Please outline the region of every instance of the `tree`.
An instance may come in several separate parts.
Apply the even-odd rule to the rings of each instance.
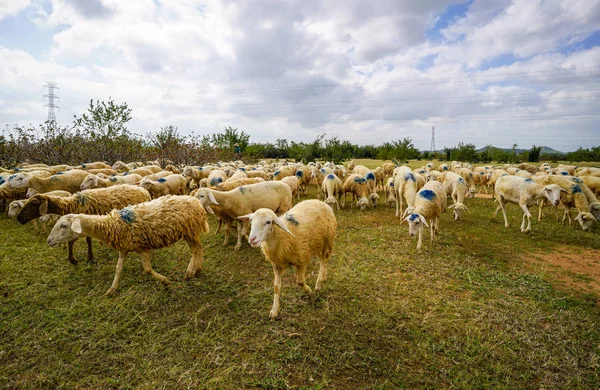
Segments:
[[[528,154],[528,162],[539,162],[539,159],[542,147],[537,147],[534,145],[533,145]]]
[[[233,128],[231,126],[224,128],[224,132],[220,133],[216,133],[212,134],[211,139],[213,146],[217,147],[221,149],[233,150],[236,143],[238,144],[243,153],[245,149],[249,143],[250,135],[243,131],[239,132],[237,128]]]

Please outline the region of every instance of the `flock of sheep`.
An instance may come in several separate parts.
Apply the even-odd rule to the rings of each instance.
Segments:
[[[553,168],[546,164],[536,166],[528,164],[474,167],[458,162],[436,166],[430,163],[417,170],[387,162],[373,170],[352,161],[346,167],[329,163],[296,164],[285,161],[247,165],[240,161],[212,164],[201,167],[167,165],[164,169],[156,162],[126,164],[120,161],[111,166],[101,161],[73,167],[65,165],[23,164],[14,170],[0,169],[0,209],[22,224],[33,223],[37,230],[46,231],[48,224],[54,224],[47,241],[50,246],[67,243],[69,261],[74,264],[73,242],[85,236],[88,247],[88,261],[93,260],[92,238],[105,243],[119,253],[114,280],[106,295],[114,294],[119,285],[124,260],[129,252],[139,252],[145,272],[168,285],[170,280],[152,269],[149,251],[169,246],[183,239],[187,242],[192,255],[185,275],[186,279],[197,276],[201,269],[203,256],[202,236],[209,231],[207,211],[218,219],[217,234],[224,226],[226,246],[234,221],[237,226],[237,251],[241,246],[244,235],[252,247],[259,247],[274,267],[274,300],[270,315],[271,320],[278,316],[282,273],[289,264],[296,268],[297,283],[310,295],[314,293],[306,283],[306,271],[312,257],[320,260],[320,269],[314,290],[319,291],[327,276],[327,265],[332,253],[337,226],[334,210],[345,206],[350,195],[352,208],[378,207],[380,194],[385,195],[385,205],[395,208],[395,216],[408,223],[410,236],[418,235],[417,249],[421,248],[423,227],[429,227],[432,241],[439,229],[440,215],[448,208],[453,209],[454,220],[460,220],[468,209],[464,201],[478,192],[477,186],[487,193],[490,186],[498,204],[494,216],[502,209],[507,228],[506,203],[518,203],[524,213],[520,231],[528,234],[531,230],[530,206],[539,205],[539,220],[544,204],[550,204],[558,220],[558,206],[564,208],[563,223],[567,217],[571,224],[571,207],[579,212],[575,218],[585,231],[600,218],[600,168],[581,168],[563,165]],[[318,199],[293,203],[311,184],[318,189]],[[448,196],[453,203],[447,206]]]

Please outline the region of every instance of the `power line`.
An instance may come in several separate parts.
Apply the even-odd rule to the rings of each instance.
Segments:
[[[55,99],[59,99],[59,97],[55,96],[54,89],[59,90],[55,82],[47,82],[43,87],[48,89],[48,94],[42,95],[48,99],[48,103],[43,106],[48,108],[48,114],[47,121],[52,125],[56,125],[56,118],[54,109],[59,108],[55,103]]]

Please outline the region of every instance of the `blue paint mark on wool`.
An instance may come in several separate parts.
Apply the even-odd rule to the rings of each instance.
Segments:
[[[246,188],[244,186],[240,186],[239,188],[238,186],[239,191],[244,195],[246,191]]]
[[[502,173],[501,177],[505,176],[509,176],[509,174],[507,173],[503,174]]]
[[[162,183],[166,182],[166,179],[164,178],[159,178],[157,181],[157,182]]]
[[[56,175],[60,175],[64,174],[64,172],[60,171],[55,174]]]
[[[571,185],[571,190],[572,194],[581,193],[582,193],[582,191],[581,187],[577,184],[576,184],[572,186]]]
[[[334,176],[333,174],[329,174],[328,176],[327,174],[327,180],[334,180]]]
[[[533,180],[528,178],[524,180],[526,181],[525,182],[529,183],[533,183]]]
[[[273,176],[275,177],[279,175],[280,173],[280,171],[278,170],[276,171],[275,172]]]
[[[326,173],[326,169],[325,168],[321,168],[320,171],[321,173],[325,174]]]
[[[375,180],[375,176],[372,172],[368,172],[370,173],[367,173],[366,178],[368,180]]]
[[[458,179],[459,184],[460,183],[464,183],[465,182],[463,178],[462,177]]]
[[[5,183],[5,179],[2,177],[0,177],[0,185]]]
[[[415,213],[412,213],[409,217],[408,219],[411,221],[415,221],[419,219],[419,215]]]
[[[12,180],[13,179],[18,175],[14,174],[12,176],[11,174],[8,178],[8,180]]]
[[[436,196],[435,192],[434,192],[431,190],[425,189],[418,192],[419,196],[430,201],[434,199]]]
[[[295,175],[300,178],[303,177],[303,171],[299,170],[298,170]]]
[[[284,218],[286,220],[290,222],[296,226],[300,225],[299,224],[299,223],[295,218],[293,214],[286,214]]]
[[[212,178],[210,184],[212,185],[210,186],[215,186],[222,182],[222,178],[220,177],[216,178]]]
[[[565,171],[561,172],[561,176],[562,175],[566,176],[570,174],[567,172],[563,172]]]
[[[82,164],[82,168],[86,168],[86,164]]]
[[[17,172],[19,172],[23,169],[16,167],[18,168],[14,168],[14,171]]]
[[[580,178],[576,177],[571,178],[572,181],[578,184],[582,184],[583,182]]]
[[[109,181],[114,182],[118,181],[116,180],[118,179],[114,176],[111,176],[109,179]]]
[[[243,167],[241,167],[239,168],[237,169],[244,172],[247,170]]]
[[[84,194],[80,192],[76,194],[75,199],[78,204],[83,206],[84,205],[87,203],[87,196]]]
[[[414,176],[412,172],[411,174],[410,171],[408,174],[407,172],[404,176],[405,181],[411,181],[416,182],[415,176]]]
[[[390,187],[394,187],[394,182],[390,182],[389,185]]]
[[[129,175],[129,172],[126,172],[122,175],[125,176]]]
[[[135,214],[134,210],[130,207],[126,207],[118,211],[121,220],[126,223],[129,224],[135,222]]]
[[[354,178],[354,182],[360,184],[366,183],[366,179],[362,177],[358,176]]]

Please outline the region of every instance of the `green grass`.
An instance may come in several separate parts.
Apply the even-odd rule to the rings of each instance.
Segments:
[[[421,252],[389,208],[362,211],[346,209],[336,212],[339,227],[328,280],[314,301],[303,295],[290,269],[283,277],[281,311],[278,319],[270,323],[268,315],[272,301],[272,269],[259,250],[244,246],[240,252],[221,247],[222,235],[214,236],[215,222],[205,240],[205,263],[200,279],[182,281],[190,254],[184,242],[152,254],[154,268],[176,282],[168,289],[143,272],[137,254],[130,255],[124,267],[122,282],[115,298],[103,296],[113,280],[116,253],[95,243],[96,264],[69,265],[64,249],[47,247],[44,236],[35,235],[32,229],[0,216],[0,238],[4,244],[0,252],[0,387],[5,388],[271,388],[471,388],[598,388],[600,384],[600,314],[597,295],[557,286],[555,275],[543,267],[527,265],[522,258],[552,252],[554,247],[570,247],[575,252],[600,248],[598,224],[591,233],[563,226],[549,219],[533,224],[533,233],[526,236],[519,232],[521,214],[515,205],[509,205],[510,230],[504,228],[501,215],[492,221],[493,202],[485,199],[468,199],[471,212],[460,222],[453,221],[449,211],[442,216],[440,237],[431,245],[426,234]],[[314,287],[318,267],[315,263],[309,270],[308,281]],[[76,253],[81,260],[85,255],[85,241],[76,242]]]

